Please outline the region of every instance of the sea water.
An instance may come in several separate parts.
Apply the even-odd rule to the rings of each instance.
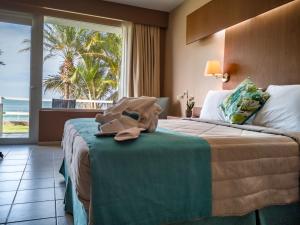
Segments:
[[[4,114],[3,116],[3,120],[6,121],[24,121],[28,122],[29,120],[29,100],[22,100],[2,99],[3,109]],[[42,105],[44,109],[45,108],[51,108],[51,102],[49,101],[43,101]],[[13,115],[5,115],[6,112],[12,112],[15,114]],[[17,115],[17,113],[19,113],[22,115]]]

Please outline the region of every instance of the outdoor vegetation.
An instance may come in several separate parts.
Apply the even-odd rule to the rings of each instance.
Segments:
[[[27,123],[21,123],[23,124],[16,122],[4,122],[3,127],[3,133],[27,133],[29,129],[29,127]]]
[[[117,88],[119,80],[121,57],[121,39],[120,35],[95,31],[73,27],[51,24],[46,24],[44,32],[44,46],[46,53],[45,60],[54,56],[60,56],[63,61],[57,74],[49,74],[44,81],[45,90],[54,89],[62,93],[63,97],[66,99],[74,98],[72,99],[105,100],[115,100],[117,97]]]
[[[53,24],[46,24],[44,30],[44,51],[46,52],[44,60],[59,56],[63,58],[57,74],[49,74],[43,82],[45,91],[52,90],[59,91],[64,99],[76,99],[99,100],[116,100],[118,96],[117,87],[118,85],[120,72],[122,40],[120,35],[116,34],[89,30],[75,27]],[[29,43],[29,40],[25,40],[24,43]],[[24,51],[29,50],[29,48],[21,50]],[[93,108],[98,107],[94,104]]]
[[[115,101],[118,97],[118,87],[120,72],[122,41],[121,35],[117,34],[96,31],[75,27],[47,23],[44,28],[44,61],[54,57],[59,57],[61,60],[56,74],[47,74],[43,81],[44,92],[53,91],[58,92],[63,99],[105,100],[110,100]],[[3,132],[8,133],[17,133],[28,132],[28,124],[20,124],[15,121],[7,121],[3,123]],[[19,52],[30,51],[30,39],[25,39],[23,43],[25,47]],[[89,108],[99,108],[101,105],[94,103],[90,103]],[[0,59],[0,67],[6,64]],[[0,57],[2,52],[0,49]]]

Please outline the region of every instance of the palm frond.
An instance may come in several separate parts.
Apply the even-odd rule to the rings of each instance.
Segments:
[[[45,92],[49,90],[55,90],[64,94],[66,86],[73,97],[89,99],[116,99],[117,93],[117,88],[120,75],[122,40],[120,35],[95,31],[74,27],[47,23],[44,27],[44,41],[43,45],[44,53],[44,61],[57,56],[62,57],[62,61],[59,67],[57,74],[53,75],[48,75],[43,82]],[[24,40],[23,43],[26,47],[19,52],[30,51],[30,40]]]
[[[45,89],[44,88],[44,92],[47,92],[49,90],[53,90],[61,92],[63,92],[63,81],[61,80],[61,76],[59,75],[48,75],[43,81],[43,85]]]

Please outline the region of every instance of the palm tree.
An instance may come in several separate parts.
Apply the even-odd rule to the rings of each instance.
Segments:
[[[47,53],[43,59],[46,60],[55,56],[60,56],[63,60],[59,70],[58,74],[51,74],[46,77],[43,82],[46,91],[51,90],[56,90],[62,93],[65,99],[74,98],[82,98],[91,100],[100,99],[106,99],[115,100],[117,97],[117,86],[119,79],[121,56],[121,39],[120,35],[110,33],[98,32],[85,29],[53,24],[46,24],[44,31],[44,48]],[[22,50],[23,52],[31,48],[27,48]],[[30,43],[29,39],[23,42]],[[97,107],[94,103],[93,107]]]
[[[113,95],[117,87],[118,81],[116,76],[111,76],[111,74],[107,72],[106,62],[105,62],[94,57],[89,55],[85,55],[77,66],[75,71],[72,77],[72,84],[77,87],[76,90],[78,95],[85,99],[92,100],[98,99],[109,98]],[[93,108],[97,108],[97,104],[93,103],[92,102],[91,107]]]
[[[114,100],[118,97],[116,91],[119,78],[121,58],[121,37],[118,35],[110,33],[102,33],[95,31],[59,25],[47,25],[45,33],[45,41],[44,45],[49,54],[45,56],[45,60],[54,56],[59,55],[64,58],[64,61],[60,68],[59,74],[53,75],[49,75],[44,81],[45,91],[52,89],[60,90],[64,95],[65,99],[71,96],[74,98],[83,98],[93,100],[105,97]],[[92,69],[98,69],[94,79],[88,80]],[[95,93],[91,95],[92,92],[88,93],[87,89],[98,85],[102,86],[95,88]],[[86,77],[89,83],[79,82],[79,77]],[[105,87],[99,84],[99,79],[100,75],[103,82],[105,79]],[[78,62],[78,66],[74,65],[76,60]],[[81,81],[86,80],[82,78]]]
[[[5,65],[5,63],[1,61],[0,60],[0,65]],[[0,56],[3,52],[0,48]]]
[[[80,53],[84,48],[85,40],[89,35],[91,31],[84,29],[54,24],[46,24],[44,31],[44,48],[48,54],[45,56],[44,60],[57,56],[63,57],[63,62],[60,68],[59,74],[55,75],[50,75],[44,80],[45,92],[49,89],[54,89],[58,90],[62,92],[65,99],[69,99],[70,97],[74,97],[72,94],[72,86],[70,78],[73,74],[75,70],[75,60],[79,57]]]
[[[121,63],[121,42],[122,40],[120,36],[112,33],[101,33],[97,32],[92,35],[91,41],[86,49],[81,55],[81,60],[77,67],[76,74],[75,72],[74,77],[78,77],[79,74],[82,79],[89,79],[91,70],[97,71],[97,76],[95,73],[95,80],[90,80],[95,83],[92,85],[99,85],[99,88],[95,89],[95,93],[92,99],[97,99],[116,100],[118,96],[118,92],[117,89],[118,87]],[[87,89],[91,90],[89,84]],[[86,98],[91,99],[86,96]]]

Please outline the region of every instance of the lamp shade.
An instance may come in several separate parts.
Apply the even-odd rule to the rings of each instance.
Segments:
[[[208,76],[217,76],[222,74],[221,65],[222,64],[218,61],[214,60],[212,61],[207,61],[205,70],[205,74],[203,75]]]

